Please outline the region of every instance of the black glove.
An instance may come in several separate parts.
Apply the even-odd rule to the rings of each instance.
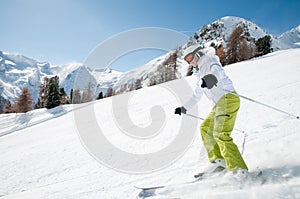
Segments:
[[[207,87],[209,89],[214,88],[212,87],[217,86],[218,81],[216,77],[217,76],[215,76],[212,74],[208,74],[206,75],[202,78],[202,82],[201,87],[203,88]]]
[[[183,107],[179,107],[175,109],[175,114],[177,114],[181,115],[181,113],[186,114],[186,112],[187,110],[182,106]]]

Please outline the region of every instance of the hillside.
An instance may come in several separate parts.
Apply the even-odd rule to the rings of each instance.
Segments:
[[[185,84],[192,85],[194,81],[192,76],[157,86],[149,87],[125,94],[85,104],[61,106],[51,110],[42,109],[23,114],[12,114],[0,115],[0,156],[0,199],[38,198],[65,199],[74,198],[78,199],[89,198],[136,198],[139,192],[134,186],[146,186],[176,183],[193,179],[193,175],[205,167],[208,162],[200,138],[198,126],[202,122],[192,117],[174,115],[174,108],[181,105],[191,93]],[[254,198],[262,199],[271,198],[299,198],[300,176],[300,153],[298,141],[300,137],[299,133],[300,121],[264,107],[242,99],[242,104],[237,121],[233,135],[251,171],[262,170],[267,181],[263,186],[253,184],[239,189],[237,185],[214,188],[219,182],[218,178],[189,185],[184,185],[162,190],[154,198]],[[300,49],[292,49],[272,53],[262,57],[231,65],[225,68],[226,72],[232,79],[239,93],[297,115],[300,109],[300,92],[299,88],[300,67],[299,63]],[[204,97],[197,108],[188,112],[204,118],[212,106]],[[104,156],[90,155],[92,150],[85,139],[91,135],[96,136],[92,139],[93,147],[103,147],[109,141],[114,148],[103,148]],[[155,163],[163,163],[162,168],[151,172],[156,167]],[[94,124],[99,125],[97,132],[91,128]],[[167,159],[176,155],[174,161]],[[171,150],[162,150],[171,145]],[[184,127],[183,135],[179,129]],[[96,159],[103,161],[100,164]],[[99,140],[97,136],[104,138]],[[9,131],[13,128],[18,130]]]

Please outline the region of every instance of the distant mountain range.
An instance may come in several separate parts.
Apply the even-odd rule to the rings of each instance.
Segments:
[[[39,85],[44,77],[58,75],[60,78],[60,86],[65,88],[66,93],[69,95],[71,89],[85,90],[90,82],[95,92],[95,97],[101,91],[105,94],[108,88],[112,88],[117,91],[122,85],[134,83],[136,79],[140,79],[143,87],[147,85],[151,74],[155,73],[157,67],[167,59],[171,52],[168,53],[151,61],[145,65],[124,73],[115,71],[110,69],[94,71],[79,63],[71,63],[60,66],[51,64],[46,62],[40,62],[22,55],[12,54],[0,51],[0,100],[4,101],[7,99],[14,102],[20,94],[22,87],[28,87],[36,103],[38,97]],[[242,25],[248,37],[256,39],[266,36],[267,32],[254,23],[238,17],[227,16],[217,20],[210,24],[204,26],[195,34],[199,37],[197,41],[207,47],[212,43],[218,44],[222,43],[225,44],[230,34],[238,24]],[[275,50],[280,50],[300,47],[300,26],[284,33],[278,37],[274,37],[270,35],[272,39],[272,48]],[[185,75],[188,66],[181,58],[177,59],[178,71],[178,75]],[[181,48],[184,49],[187,43]]]

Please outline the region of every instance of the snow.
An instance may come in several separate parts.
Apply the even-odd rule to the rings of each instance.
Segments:
[[[4,63],[8,65],[17,65],[15,63],[9,60],[5,60],[5,62]]]
[[[82,198],[136,198],[139,192],[134,186],[147,186],[178,183],[192,180],[194,175],[206,166],[208,162],[202,143],[198,128],[186,127],[186,136],[191,136],[190,143],[184,152],[170,165],[162,169],[144,174],[133,174],[108,167],[100,163],[86,149],[78,128],[78,123],[85,121],[88,127],[93,120],[83,117],[81,122],[75,119],[76,114],[93,109],[98,123],[108,140],[112,142],[114,146],[133,154],[141,154],[159,151],[175,140],[183,121],[193,122],[198,126],[201,121],[187,115],[179,116],[174,114],[174,108],[181,105],[181,93],[185,98],[191,94],[188,90],[180,90],[185,82],[192,85],[194,81],[192,76],[161,85],[141,89],[133,92],[80,105],[65,105],[49,110],[44,109],[36,110],[23,114],[0,114],[0,197],[4,199],[29,198],[57,199]],[[152,198],[268,198],[300,198],[300,153],[298,141],[300,137],[299,131],[300,121],[296,119],[243,99],[238,116],[233,136],[241,151],[250,171],[261,169],[268,180],[264,185],[251,184],[241,188],[235,183],[231,186],[215,187],[220,179],[213,179],[189,185],[182,185],[158,191],[158,195]],[[296,115],[300,115],[300,78],[300,67],[299,63],[300,49],[291,49],[272,53],[262,57],[238,63],[225,67],[226,72],[232,79],[238,92],[243,95],[276,107]],[[158,135],[142,139],[125,134],[138,127],[143,128],[155,122],[160,122],[164,120]],[[199,104],[198,108],[189,112],[200,117],[205,117],[212,105],[204,97]],[[162,160],[168,158],[182,146],[178,145],[173,150],[162,154]],[[125,167],[141,163],[135,161],[129,162],[124,159]],[[154,112],[164,111],[157,117],[152,117]],[[114,160],[113,152],[108,151],[110,158]],[[149,159],[142,164],[148,165],[152,163]],[[128,98],[128,102],[117,101]],[[161,107],[157,111],[154,107]],[[245,133],[238,131],[242,129]]]
[[[298,48],[299,46],[300,32],[300,26],[294,28],[289,31],[286,32],[281,35],[278,39],[281,44],[281,49]]]
[[[251,22],[239,17],[230,16],[226,16],[216,21],[216,22],[223,23],[226,28],[225,32],[226,40],[235,28],[237,24],[245,24],[249,30],[249,32],[252,37],[256,39],[263,37],[267,34],[264,30],[260,28],[255,24],[252,22]]]

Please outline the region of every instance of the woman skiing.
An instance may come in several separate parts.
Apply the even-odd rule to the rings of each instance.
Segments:
[[[208,155],[208,158],[211,163],[204,172],[210,173],[220,171],[225,169],[236,176],[247,177],[248,173],[248,168],[231,136],[231,132],[232,132],[240,105],[240,100],[236,93],[232,82],[225,73],[219,59],[215,54],[215,49],[211,47],[202,49],[199,44],[188,47],[184,52],[184,60],[193,67],[193,75],[197,78],[194,95],[192,97],[188,102],[181,107],[175,108],[175,114],[185,113],[195,105],[201,98],[204,93],[214,104],[213,108],[201,125],[200,128],[202,140]]]

